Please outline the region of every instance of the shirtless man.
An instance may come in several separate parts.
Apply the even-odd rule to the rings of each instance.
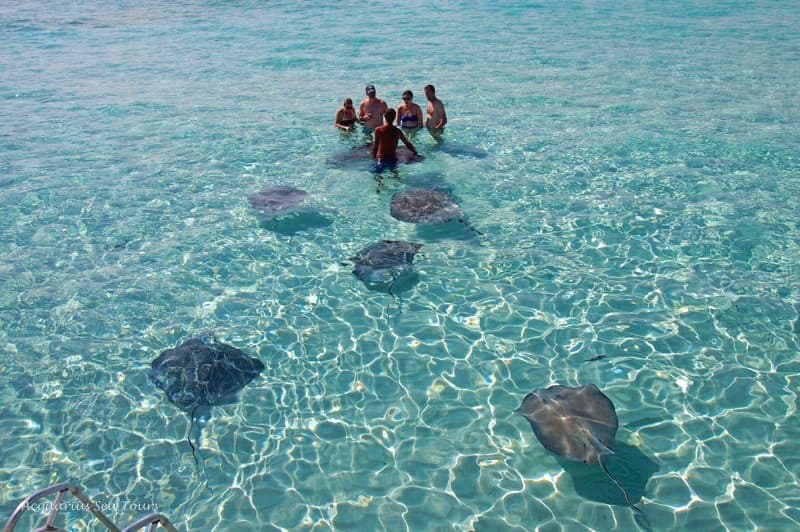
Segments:
[[[387,111],[388,107],[385,101],[376,97],[376,91],[374,85],[368,84],[365,89],[367,97],[361,102],[359,112],[359,121],[363,123],[365,133],[369,134],[382,124],[383,115]]]
[[[437,140],[441,140],[441,136],[447,123],[447,117],[443,102],[435,97],[435,86],[428,84],[424,89],[426,97],[429,101],[427,111],[426,127],[432,136]]]
[[[416,156],[418,155],[416,149],[401,130],[393,125],[396,115],[395,109],[388,108],[383,116],[386,124],[376,128],[374,132],[375,137],[371,151],[372,155],[377,161],[375,169],[375,173],[380,173],[387,168],[392,169],[396,168],[398,162],[396,153],[399,140],[402,140],[408,149]]]

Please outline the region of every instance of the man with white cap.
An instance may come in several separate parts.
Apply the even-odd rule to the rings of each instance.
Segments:
[[[388,110],[388,106],[385,101],[376,97],[376,91],[374,85],[368,84],[365,89],[367,97],[361,102],[359,110],[359,121],[363,123],[365,133],[370,134],[378,127],[382,125],[384,113]]]

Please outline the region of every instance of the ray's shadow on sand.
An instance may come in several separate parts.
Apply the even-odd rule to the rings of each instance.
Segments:
[[[609,471],[625,488],[631,500],[635,505],[645,494],[646,486],[649,480],[659,469],[658,465],[636,447],[620,442],[616,442],[614,448],[614,454],[605,457],[605,462]],[[606,476],[598,464],[590,465],[558,457],[557,459],[569,476],[576,492],[584,498],[600,503],[618,506],[628,506],[623,494]]]

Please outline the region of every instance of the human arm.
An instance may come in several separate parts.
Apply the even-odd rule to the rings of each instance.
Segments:
[[[435,125],[435,129],[440,129],[444,128],[447,123],[447,117],[445,109],[443,103],[440,101],[438,101],[436,106],[438,110],[440,115],[440,119],[437,125]]]
[[[400,139],[405,145],[415,156],[419,154],[413,144],[409,141],[405,134],[401,131],[399,133],[399,137]]]

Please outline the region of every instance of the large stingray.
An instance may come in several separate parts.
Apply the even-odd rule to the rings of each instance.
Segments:
[[[306,191],[290,186],[275,186],[261,191],[248,197],[248,200],[253,208],[257,210],[266,219],[271,220],[283,215],[298,211],[308,195]]]
[[[394,288],[409,280],[414,276],[413,263],[414,256],[423,245],[412,242],[389,240],[382,240],[359,251],[356,256],[349,258],[354,264],[353,274],[369,288],[388,292],[394,296]]]
[[[325,227],[332,224],[333,220],[321,212],[307,201],[308,193],[303,190],[289,186],[275,186],[261,191],[248,197],[249,202],[266,229],[283,234],[292,235],[302,230]]]
[[[224,404],[234,400],[237,393],[264,370],[264,366],[259,360],[250,357],[240,350],[229,345],[218,343],[211,337],[199,337],[190,339],[175,348],[163,351],[153,362],[149,377],[157,387],[165,392],[169,401],[186,411],[190,412],[190,425],[187,437],[196,464],[199,468],[195,446],[190,439],[195,416],[198,408]]]
[[[391,216],[401,221],[425,224],[439,224],[456,221],[465,225],[477,233],[482,234],[464,221],[462,212],[459,205],[448,191],[440,188],[423,188],[411,188],[397,192],[392,197],[390,209]]]
[[[370,169],[374,164],[374,160],[371,152],[372,144],[368,144],[353,147],[346,152],[341,153],[327,159],[326,164],[331,167],[345,169]],[[416,156],[405,146],[397,146],[396,155],[400,164],[409,164],[421,160],[421,158]]]
[[[397,192],[392,196],[390,211],[391,216],[399,220],[412,223],[444,223],[462,218],[462,214],[459,206],[447,191],[437,188],[413,188]]]
[[[608,477],[622,492],[628,504],[636,510],[640,511],[631,501],[625,489],[609,472],[603,459],[606,455],[611,454],[618,425],[618,420],[613,403],[593,384],[579,387],[570,387],[555,385],[529,393],[516,411],[528,420],[537,438],[545,448],[561,457],[590,464],[597,462]]]

